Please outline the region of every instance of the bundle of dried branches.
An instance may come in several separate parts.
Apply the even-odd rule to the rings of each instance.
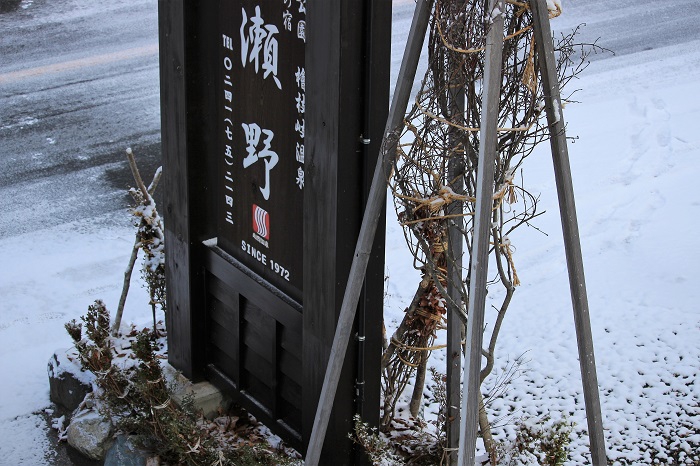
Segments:
[[[382,361],[384,373],[384,414],[382,427],[387,428],[393,418],[396,402],[417,367],[417,397],[421,396],[427,355],[448,308],[455,309],[465,323],[468,298],[469,258],[473,237],[473,221],[479,146],[486,36],[494,13],[504,16],[503,68],[498,120],[499,131],[492,192],[491,257],[498,273],[488,286],[500,285],[500,306],[496,307],[486,347],[482,350],[488,363],[481,373],[481,381],[492,371],[498,334],[518,282],[513,255],[512,232],[541,214],[537,209],[538,197],[530,193],[516,177],[525,161],[537,145],[550,137],[544,116],[544,103],[532,28],[532,16],[527,2],[507,0],[504,11],[488,11],[485,0],[436,0],[432,16],[428,48],[428,69],[412,108],[406,116],[400,141],[410,141],[399,145],[390,185],[396,211],[416,268],[421,271],[422,280],[401,324],[391,339]],[[561,88],[585,68],[591,48],[574,44],[575,31],[555,42]],[[557,5],[550,13],[552,17],[562,13]]]

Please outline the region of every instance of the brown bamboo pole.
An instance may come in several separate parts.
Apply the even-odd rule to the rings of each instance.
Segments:
[[[580,365],[592,460],[593,466],[603,466],[607,464],[596,368],[582,256],[572,180],[561,100],[547,6],[545,0],[534,0],[530,2],[533,14],[534,35],[541,73],[545,102],[545,107],[551,136],[550,140],[559,204],[576,331]]]

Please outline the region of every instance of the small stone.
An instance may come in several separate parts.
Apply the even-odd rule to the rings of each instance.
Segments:
[[[230,397],[226,395],[213,385],[205,381],[194,384],[185,377],[170,365],[166,363],[163,367],[163,372],[168,384],[172,389],[172,398],[178,406],[182,406],[184,398],[188,396],[192,397],[194,408],[198,411],[207,419],[212,420],[218,416],[220,412],[225,412],[230,408],[232,401]]]
[[[107,450],[111,447],[113,440],[112,436],[113,432],[113,428],[112,423],[102,418],[99,413],[93,410],[88,410],[75,413],[67,430],[67,440],[70,445],[84,455],[95,460],[101,460],[105,457]]]

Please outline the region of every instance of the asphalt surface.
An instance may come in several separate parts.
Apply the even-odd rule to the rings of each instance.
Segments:
[[[132,146],[145,178],[149,178],[160,163],[160,129],[157,4],[154,0],[113,0],[105,2],[82,0],[0,0],[0,239],[51,227],[81,218],[94,218],[112,212],[116,216],[123,215],[129,201],[125,189],[134,184],[125,157],[125,149]],[[45,430],[51,448],[44,464],[55,466],[93,466],[101,464],[85,458],[64,443],[58,443],[55,430]],[[54,417],[41,413],[48,427]]]
[[[8,11],[0,13],[0,202],[0,238],[57,225],[81,217],[90,217],[124,209],[128,202],[124,188],[133,184],[125,161],[124,150],[133,146],[145,178],[149,178],[159,164],[160,146],[157,4],[154,0],[114,0],[107,3],[79,0],[1,0]],[[579,36],[581,42],[596,43],[621,55],[700,39],[700,11],[695,0],[664,2],[648,0],[564,0],[565,14],[553,22],[553,28],[563,30],[585,23]],[[394,0],[393,24],[392,83],[399,66],[414,7],[413,0]],[[416,90],[426,67],[423,63],[417,72]],[[600,59],[611,55],[599,54],[590,58]]]
[[[134,185],[124,156],[126,147],[133,147],[145,179],[149,178],[160,163],[160,127],[157,20],[157,2],[150,0],[111,1],[107,3],[81,0],[24,0],[14,10],[0,14],[0,201],[0,238],[58,225],[81,217],[91,217],[126,208],[128,201],[124,188]]]

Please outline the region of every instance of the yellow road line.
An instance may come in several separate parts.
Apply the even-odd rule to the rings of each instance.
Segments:
[[[24,79],[29,78],[75,70],[88,67],[151,55],[158,53],[158,43],[145,46],[137,47],[119,51],[98,55],[32,68],[0,74],[0,84],[16,82]]]

